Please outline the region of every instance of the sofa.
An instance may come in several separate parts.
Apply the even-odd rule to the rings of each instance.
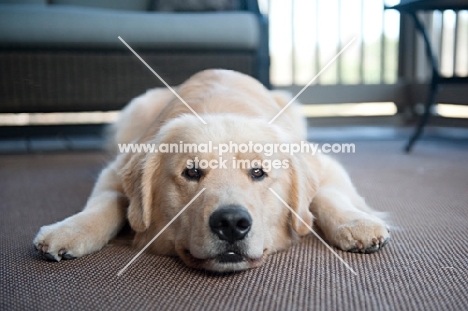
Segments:
[[[266,17],[261,14],[256,0],[229,0],[230,6],[226,8],[208,7],[202,11],[195,11],[191,8],[183,9],[175,7],[173,11],[166,7],[158,9],[158,1],[147,0],[0,0],[0,113],[100,111],[119,110],[131,99],[150,88],[163,85],[132,53],[117,37],[121,36],[169,85],[177,85],[198,71],[209,68],[222,68],[236,70],[253,76],[269,87],[268,23]]]

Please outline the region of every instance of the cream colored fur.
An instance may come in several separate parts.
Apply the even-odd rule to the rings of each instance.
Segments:
[[[149,250],[161,254],[178,256],[189,266],[216,271],[240,270],[260,266],[267,255],[287,248],[300,237],[310,233],[308,228],[293,215],[268,189],[271,188],[290,205],[310,227],[316,221],[328,242],[343,250],[361,252],[372,252],[380,249],[389,239],[389,232],[379,213],[373,211],[356,191],[346,172],[335,160],[322,155],[274,153],[270,158],[289,162],[289,169],[272,169],[262,181],[253,181],[244,168],[209,169],[199,181],[188,181],[182,174],[187,160],[194,156],[185,154],[141,153],[136,154],[117,154],[114,161],[107,166],[100,175],[83,211],[60,222],[42,227],[34,240],[35,247],[50,259],[58,260],[79,257],[98,251],[116,235],[127,220],[136,232],[134,244],[141,248],[147,243],[202,189],[207,189],[151,245]],[[174,90],[208,123],[203,125],[169,90],[163,88],[151,90],[131,101],[113,127],[112,144],[136,142],[158,144],[176,142],[205,143],[211,140],[214,144],[229,142],[246,143],[250,141],[282,143],[299,142],[306,139],[305,122],[295,105],[289,106],[273,124],[267,123],[292,99],[288,93],[267,90],[255,80],[239,73],[225,70],[208,70],[197,74]],[[216,257],[226,249],[226,243],[217,238],[210,230],[208,223],[209,216],[220,207],[233,204],[244,207],[250,214],[253,220],[250,232],[237,246],[245,260],[234,263],[221,263]],[[241,154],[233,152],[222,156],[226,158],[258,159],[265,156],[253,153]],[[217,159],[217,154],[196,154],[202,158]]]

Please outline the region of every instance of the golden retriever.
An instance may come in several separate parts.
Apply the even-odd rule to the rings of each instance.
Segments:
[[[83,256],[98,251],[119,232],[127,220],[135,233],[134,244],[141,249],[173,220],[148,249],[158,254],[179,256],[188,266],[214,271],[237,271],[260,266],[268,255],[287,248],[301,237],[310,233],[309,228],[315,221],[327,241],[342,250],[355,252],[370,253],[381,249],[390,238],[387,226],[376,211],[372,210],[358,194],[344,169],[334,160],[323,154],[276,152],[268,154],[251,150],[242,152],[233,148],[222,155],[228,163],[244,160],[258,163],[249,167],[232,165],[200,168],[193,160],[217,162],[220,155],[216,151],[160,152],[136,152],[118,153],[115,159],[101,173],[83,211],[55,224],[42,227],[34,240],[35,248],[48,259],[59,261]],[[132,100],[114,126],[113,145],[128,143],[151,144],[155,146],[182,144],[217,144],[278,143],[287,144],[304,142],[306,138],[305,122],[295,106],[288,107],[274,122],[269,122],[292,98],[287,93],[268,90],[251,77],[229,70],[205,70],[174,89],[193,111],[169,90],[165,88],[154,89]],[[264,163],[280,164],[272,167]],[[204,125],[194,112],[204,120]]]

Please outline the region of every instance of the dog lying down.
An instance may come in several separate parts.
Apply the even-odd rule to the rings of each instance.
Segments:
[[[270,122],[291,99],[288,93],[268,90],[255,80],[243,74],[226,70],[206,70],[195,75],[174,89],[198,116],[167,88],[155,88],[132,100],[113,127],[113,144],[139,143],[160,148],[160,152],[120,152],[101,173],[83,211],[57,223],[42,227],[34,240],[35,248],[48,259],[57,261],[80,257],[100,250],[118,233],[127,221],[135,232],[134,245],[141,249],[171,221],[175,219],[147,249],[157,254],[179,256],[187,266],[214,271],[237,271],[260,266],[268,255],[287,248],[301,237],[310,233],[309,227],[315,222],[328,242],[342,250],[363,253],[372,253],[382,248],[390,239],[389,230],[377,212],[372,210],[358,194],[344,169],[337,162],[322,154],[307,152],[265,152],[267,144],[307,144],[305,122],[294,104],[287,108],[274,122]],[[180,147],[178,151],[166,152],[161,148],[176,145]],[[266,146],[262,153],[259,148],[242,148],[248,145]],[[177,214],[190,202],[187,208],[176,218]],[[216,146],[223,146],[222,156]],[[214,148],[205,148],[209,143]]]

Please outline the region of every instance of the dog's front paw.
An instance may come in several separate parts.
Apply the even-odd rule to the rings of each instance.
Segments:
[[[93,252],[99,250],[102,246],[99,242],[94,240],[90,233],[86,228],[74,223],[71,219],[63,220],[65,221],[42,227],[34,239],[33,243],[37,251],[47,259],[54,261],[59,261],[62,259],[73,259]]]
[[[390,239],[390,234],[388,229],[382,221],[371,219],[357,219],[341,225],[336,230],[334,238],[336,244],[340,249],[351,252],[366,253],[366,254],[376,252],[386,245]]]

